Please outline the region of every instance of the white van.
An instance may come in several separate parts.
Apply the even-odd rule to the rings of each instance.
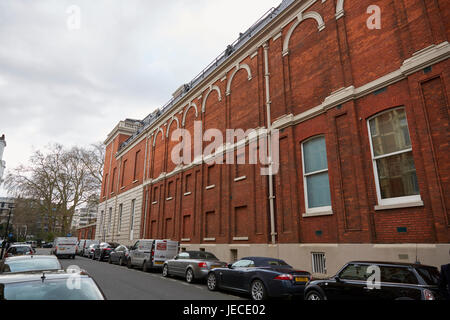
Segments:
[[[75,259],[76,252],[78,240],[76,237],[59,237],[54,240],[53,244],[52,253],[58,257],[65,257]]]
[[[162,269],[165,261],[171,259],[177,255],[179,250],[179,242],[170,240],[154,240],[142,239],[144,240],[139,240],[130,248],[127,263],[128,268],[132,268],[134,266],[141,267],[145,273],[146,272],[151,269]]]

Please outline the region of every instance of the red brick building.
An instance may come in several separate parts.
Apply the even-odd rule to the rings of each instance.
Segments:
[[[95,240],[96,232],[96,224],[92,224],[85,226],[81,227],[76,230],[78,239],[79,240],[85,239],[86,240]]]
[[[450,145],[448,92],[450,72],[450,12],[448,0],[379,0],[375,1],[325,0],[286,0],[247,31],[198,77],[177,91],[167,105],[142,121],[128,120],[122,122],[108,135],[102,198],[98,219],[97,238],[128,243],[140,238],[168,238],[179,240],[185,248],[203,248],[228,261],[246,255],[267,255],[283,258],[292,264],[317,273],[332,273],[350,259],[368,259],[421,262],[438,265],[448,262],[450,244]],[[208,165],[201,156],[186,165],[175,165],[170,157],[177,143],[171,140],[172,134],[179,127],[194,133],[194,121],[201,121],[203,134],[210,129],[251,129],[279,130],[279,171],[273,176],[260,175],[261,165],[238,164]],[[239,144],[235,143],[218,148],[217,156],[234,152]],[[244,139],[245,154],[239,151],[237,157],[249,157],[250,139]],[[372,28],[377,12],[372,6],[380,9],[381,28]]]

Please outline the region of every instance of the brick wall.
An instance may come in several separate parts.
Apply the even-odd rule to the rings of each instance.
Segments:
[[[259,165],[221,165],[195,164],[180,170],[171,161],[171,153],[176,143],[169,140],[174,129],[184,127],[194,136],[194,121],[202,121],[203,130],[234,128],[248,129],[267,126],[265,74],[263,40],[267,40],[272,122],[290,115],[303,119],[284,126],[280,134],[280,171],[275,177],[275,211],[277,243],[446,243],[450,241],[449,228],[450,215],[449,118],[448,90],[450,65],[448,59],[433,60],[410,74],[397,75],[404,62],[419,50],[448,41],[450,33],[449,4],[444,1],[399,0],[353,1],[345,0],[343,17],[336,18],[335,1],[309,1],[310,5],[302,14],[308,18],[298,23],[298,12],[307,1],[296,1],[280,18],[254,38],[253,42],[234,56],[202,85],[195,89],[166,116],[156,122],[135,145],[115,157],[118,147],[128,136],[119,136],[106,147],[105,177],[127,161],[123,190],[120,178],[116,177],[116,195],[143,184],[143,170],[147,179],[142,203],[141,237],[183,239],[184,243],[222,243],[241,244],[270,242],[270,222],[268,178],[260,175]],[[367,120],[379,113],[397,107],[404,107],[406,112],[418,182],[423,206],[375,210],[378,203]],[[325,136],[332,207],[332,214],[324,216],[306,216],[301,146],[304,141],[318,135]],[[321,110],[311,117],[306,114],[323,103],[339,89],[352,87],[359,90],[355,97]],[[382,29],[370,31],[366,25],[368,6],[375,4],[381,8]],[[316,12],[324,22],[324,29],[317,20],[305,14]],[[138,150],[140,155],[136,163],[135,157]],[[194,140],[191,144],[192,160]]]

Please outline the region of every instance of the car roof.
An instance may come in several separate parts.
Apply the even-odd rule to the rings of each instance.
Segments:
[[[9,274],[0,274],[0,283],[18,283],[23,282],[42,281],[42,276],[45,275],[45,280],[52,280],[67,279],[74,275],[74,273],[70,273],[65,270],[60,270],[56,271],[44,271],[28,272]],[[88,274],[83,271],[79,273],[80,277],[85,278],[91,278]]]
[[[281,261],[285,263],[287,263],[284,260],[276,258],[266,257],[246,257],[239,260],[251,260],[257,263],[261,263],[269,261]]]
[[[31,247],[31,245],[25,243],[23,244],[14,244],[10,246],[10,248],[15,247]]]
[[[357,260],[359,261],[353,261],[346,263],[349,264],[369,264],[374,265],[397,266],[412,267],[416,267],[435,268],[434,266],[424,265],[416,263],[396,262],[376,261],[361,261]]]
[[[48,259],[57,260],[57,257],[52,255],[23,255],[21,256],[15,256],[6,258],[5,261],[11,261],[22,260],[41,259]]]

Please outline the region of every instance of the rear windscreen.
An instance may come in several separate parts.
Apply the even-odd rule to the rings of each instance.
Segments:
[[[103,296],[95,284],[92,279],[83,278],[79,280],[79,286],[67,286],[67,279],[55,280],[38,281],[6,284],[0,287],[0,300],[4,299],[5,300],[103,300]]]
[[[3,272],[10,272],[14,273],[23,272],[33,271],[48,270],[57,270],[61,269],[60,264],[57,259],[28,259],[24,260],[12,260],[6,261],[3,268]]]
[[[439,281],[439,278],[440,274],[437,268],[432,268],[418,267],[420,268],[416,268],[416,269],[419,274],[424,280],[428,285],[438,285]]]

